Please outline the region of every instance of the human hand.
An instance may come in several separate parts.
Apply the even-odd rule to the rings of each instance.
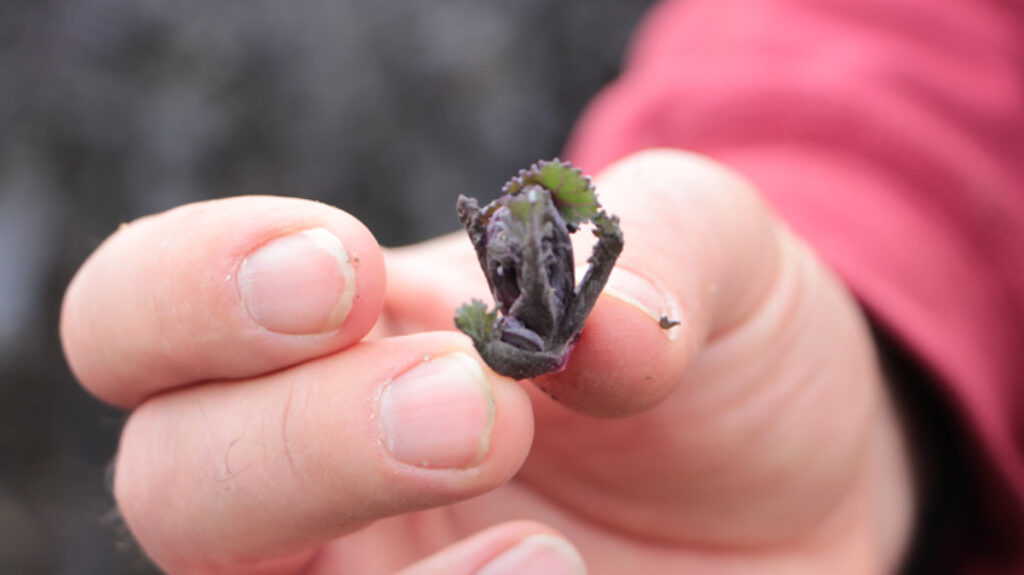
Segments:
[[[650,152],[624,160],[596,179],[601,202],[622,218],[627,247],[564,372],[519,385],[480,368],[468,340],[447,330],[456,305],[487,292],[468,241],[458,236],[388,253],[386,300],[381,255],[369,234],[351,218],[319,204],[267,198],[225,200],[180,209],[132,224],[109,240],[82,269],[67,294],[61,328],[70,363],[86,387],[109,402],[135,409],[123,434],[114,490],[127,522],[147,552],[169,572],[297,572],[386,573],[438,550],[406,573],[470,573],[517,542],[567,561],[573,556],[552,526],[580,548],[593,573],[845,573],[893,571],[910,531],[913,498],[901,439],[861,314],[838,282],[773,218],[741,181],[703,160],[673,152]],[[347,315],[333,310],[329,289],[345,285],[321,250],[317,266],[288,273],[278,286],[239,267],[246,254],[285,231],[323,228],[340,239],[353,259],[357,297]],[[235,276],[258,291],[285,293],[305,275],[308,284],[328,286],[300,300],[320,302],[320,311],[243,305]],[[683,323],[664,331],[656,320],[663,313]],[[376,319],[384,298],[384,315],[371,336],[357,344]],[[544,524],[511,521],[530,517]]]
[[[579,546],[596,572],[692,573],[882,573],[897,569],[912,528],[914,496],[904,438],[878,366],[873,343],[863,315],[842,285],[783,224],[774,218],[743,181],[704,159],[679,152],[649,151],[620,161],[595,180],[602,205],[621,218],[627,244],[600,304],[593,312],[565,371],[526,386],[534,408],[535,441],[517,481],[542,502],[555,504],[562,512],[552,524]],[[448,309],[487,290],[462,237],[407,248],[389,259],[388,309],[413,331],[443,327]],[[663,314],[682,323],[665,331],[657,324]],[[459,261],[458,276],[431,274],[430,269],[453,269]],[[568,411],[559,403],[589,415],[617,418],[597,419]],[[499,507],[497,491],[483,499]],[[576,245],[576,254],[589,253],[589,247]]]

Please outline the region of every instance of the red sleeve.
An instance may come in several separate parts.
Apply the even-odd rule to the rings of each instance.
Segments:
[[[899,340],[942,384],[941,391],[954,408],[960,429],[976,449],[974,460],[961,462],[975,478],[981,524],[966,526],[988,542],[967,550],[969,572],[1024,573],[1024,240],[1024,2],[1010,0],[682,0],[665,2],[650,14],[634,43],[625,74],[591,103],[569,145],[568,156],[591,172],[628,153],[648,147],[679,147],[707,154],[743,173],[843,277],[878,324]]]

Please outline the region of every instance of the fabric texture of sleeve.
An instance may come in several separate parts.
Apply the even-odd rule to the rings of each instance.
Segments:
[[[977,457],[961,463],[974,478],[977,524],[959,526],[959,573],[1024,573],[1024,2],[1005,0],[678,0],[661,3],[647,18],[633,44],[624,75],[595,99],[580,121],[567,151],[571,159],[590,173],[631,152],[653,147],[676,147],[704,153],[739,171],[758,187],[775,210],[842,276],[873,319],[933,375]]]

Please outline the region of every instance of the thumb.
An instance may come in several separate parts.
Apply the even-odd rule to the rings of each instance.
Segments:
[[[715,334],[728,330],[754,311],[771,290],[781,261],[778,227],[753,190],[736,175],[706,159],[682,152],[662,150],[638,153],[612,165],[594,180],[602,205],[620,218],[626,244],[606,287],[593,310],[564,370],[535,379],[535,384],[556,400],[582,413],[601,416],[622,416],[645,410],[663,399],[679,382],[705,341]],[[577,263],[588,250],[586,234],[578,234]]]
[[[400,571],[397,575],[510,575],[528,573],[541,573],[555,575],[585,575],[586,569],[578,551],[565,539],[542,525],[526,521],[518,521],[503,524],[490,528],[452,545]]]
[[[679,381],[703,343],[712,335],[739,324],[765,299],[776,277],[781,258],[778,226],[755,192],[741,178],[705,158],[677,151],[658,150],[639,153],[617,162],[594,179],[597,194],[609,213],[620,217],[626,245],[563,371],[533,380],[551,397],[576,411],[599,416],[622,416],[643,411],[664,398]],[[455,308],[474,297],[489,299],[487,283],[466,235],[459,233],[386,253],[388,283],[383,320],[391,332],[403,333],[451,328]],[[573,237],[578,266],[582,264],[594,237],[581,232]]]

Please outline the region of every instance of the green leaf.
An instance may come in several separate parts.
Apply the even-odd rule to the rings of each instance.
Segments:
[[[531,216],[533,208],[533,203],[529,201],[526,196],[521,196],[509,198],[506,204],[513,218],[517,220],[525,226],[529,226],[531,222]]]
[[[576,225],[587,221],[596,215],[599,206],[594,189],[587,178],[583,176],[580,170],[574,168],[569,164],[556,161],[541,163],[539,175],[537,179],[541,185],[551,191],[555,203],[563,219],[569,224]]]
[[[621,231],[618,225],[620,220],[615,216],[608,216],[605,212],[600,211],[591,219],[595,227],[595,235],[599,236],[603,235],[620,234],[621,236]]]
[[[477,345],[483,345],[493,339],[493,327],[498,317],[498,309],[488,312],[485,303],[474,298],[469,304],[464,304],[456,310],[455,323],[456,327],[473,339]]]
[[[520,194],[528,185],[539,185],[548,190],[562,218],[573,228],[593,218],[597,213],[600,206],[597,200],[596,193],[588,178],[578,169],[573,167],[570,163],[556,159],[549,161],[539,161],[526,170],[522,170],[504,186],[504,192],[509,195]]]

